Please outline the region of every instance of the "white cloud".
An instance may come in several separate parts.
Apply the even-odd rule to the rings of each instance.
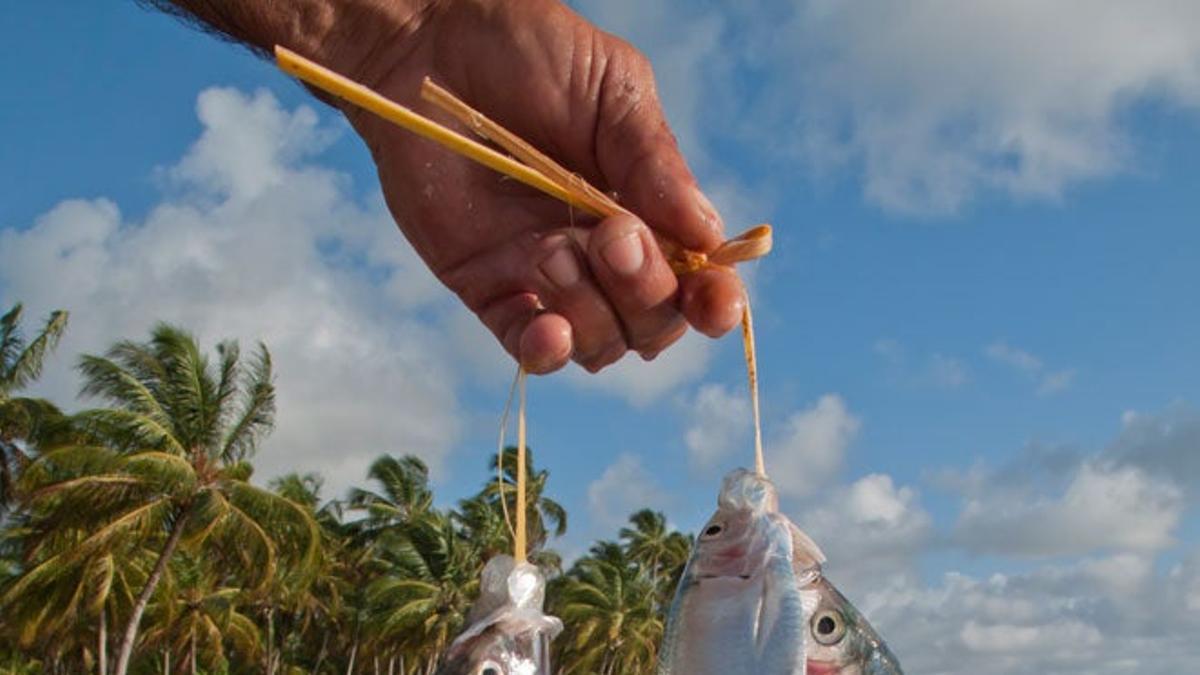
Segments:
[[[694,398],[684,404],[688,412],[688,427],[685,433],[685,442],[691,463],[698,468],[713,468],[722,460],[736,453],[739,448],[745,451],[747,458],[752,450],[752,417],[748,396],[736,394],[728,388],[715,384],[706,384],[700,387]]]
[[[638,456],[623,452],[587,489],[587,503],[594,530],[610,532],[626,524],[630,515],[637,510],[645,508],[660,510],[665,507],[664,492]]]
[[[825,394],[810,408],[793,413],[782,426],[782,431],[772,435],[765,445],[765,457],[768,471],[783,497],[800,497],[811,494],[824,487],[828,487],[841,468],[846,451],[860,428],[860,420],[850,412],[842,398],[835,394]]]
[[[1138,467],[1154,475],[1175,481],[1185,489],[1193,500],[1200,499],[1200,411],[1194,406],[1179,401],[1157,415],[1128,411],[1122,416],[1123,428],[1117,439],[1105,452],[1106,456],[1120,463]]]
[[[581,389],[606,392],[620,397],[637,407],[647,406],[669,393],[701,377],[706,370],[713,345],[711,340],[694,331],[689,331],[685,336],[650,362],[645,362],[635,354],[629,353],[620,361],[595,374],[589,373],[579,367],[571,366],[567,372],[567,380]]]
[[[955,529],[955,541],[973,552],[1021,556],[1050,556],[1086,554],[1101,550],[1157,551],[1172,544],[1174,531],[1182,515],[1183,503],[1180,490],[1171,483],[1153,478],[1135,467],[1118,467],[1087,461],[1077,469],[1060,497],[1036,496],[1025,490],[1006,488],[990,489],[985,483],[980,492],[969,496]]]
[[[989,358],[1008,365],[1032,376],[1038,374],[1043,368],[1043,361],[1026,351],[1012,347],[1002,341],[993,343],[986,348],[985,353]]]
[[[971,380],[971,369],[963,359],[937,352],[933,353],[922,359],[912,359],[904,345],[895,339],[881,338],[873,344],[872,351],[883,360],[887,367],[890,378],[902,385],[916,387],[931,387],[950,390],[961,388]]]
[[[116,205],[106,199],[63,201],[26,229],[0,231],[0,287],[32,309],[68,308],[73,321],[40,389],[58,401],[70,401],[79,385],[69,366],[79,352],[100,353],[118,338],[144,339],[156,319],[190,328],[209,350],[219,339],[236,338],[247,351],[260,339],[267,343],[275,360],[279,405],[277,431],[266,441],[256,460],[261,477],[294,470],[323,472],[331,495],[362,477],[371,459],[383,452],[416,452],[437,467],[456,441],[460,424],[451,363],[435,328],[415,313],[450,299],[403,240],[377,198],[364,205],[348,197],[349,179],[321,168],[309,158],[329,143],[331,132],[321,127],[311,109],[285,110],[265,91],[249,95],[230,89],[208,89],[199,95],[197,109],[205,130],[179,163],[163,171],[169,193],[139,221],[124,218]]]
[[[1187,672],[1200,656],[1200,648],[1192,637],[1200,626],[1200,616],[1180,599],[1180,590],[1195,578],[1197,569],[1188,566],[1194,558],[1165,574],[1155,574],[1148,558],[1125,555],[1085,560],[1066,566],[1043,566],[1021,574],[997,574],[982,578],[952,572],[930,586],[910,577],[892,577],[864,595],[859,604],[901,659],[906,671],[944,675],[968,672],[983,675],[1008,675],[1012,673],[1098,674]]]
[[[985,355],[994,361],[1013,368],[1036,382],[1036,393],[1040,396],[1047,396],[1069,389],[1076,375],[1076,370],[1070,369],[1051,371],[1047,370],[1043,361],[1029,352],[1009,345],[1003,341],[997,341],[987,346],[984,351]]]
[[[904,212],[951,213],[983,191],[996,191],[1022,198],[1055,198],[1076,182],[1108,176],[1136,164],[1136,153],[1125,129],[1124,113],[1137,103],[1158,102],[1195,108],[1200,102],[1200,5],[1186,0],[1158,0],[1139,2],[1076,0],[1048,3],[1031,0],[999,0],[954,3],[926,0],[898,4],[880,0],[852,2],[814,0],[796,5],[788,20],[762,7],[746,8],[772,19],[751,24],[762,34],[748,39],[778,64],[773,97],[780,121],[792,121],[801,151],[816,164],[861,166],[867,197],[886,208]]]
[[[812,507],[799,513],[793,521],[821,545],[828,559],[824,569],[829,576],[845,593],[855,596],[859,590],[879,586],[881,580],[894,576],[914,574],[917,557],[928,548],[933,536],[932,518],[920,503],[919,494],[912,487],[895,485],[891,477],[884,474],[872,474],[821,496]]]

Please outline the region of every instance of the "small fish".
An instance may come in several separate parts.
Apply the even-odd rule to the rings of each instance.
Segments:
[[[452,642],[436,675],[552,675],[549,643],[563,628],[561,620],[542,613],[546,581],[536,567],[528,563],[516,563],[513,558],[501,555],[489,560],[482,574],[481,592],[468,617],[468,628]]]
[[[818,546],[778,510],[778,495],[768,479],[740,468],[724,478],[716,512],[698,536],[671,609],[659,662],[658,675],[902,675],[898,664],[879,637],[852,605],[822,576],[821,565],[826,559]]]

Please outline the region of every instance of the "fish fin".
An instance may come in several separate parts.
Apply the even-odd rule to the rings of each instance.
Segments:
[[[826,560],[825,555],[813,539],[793,523],[789,523],[793,542],[793,556],[798,568],[805,569],[823,564]]]

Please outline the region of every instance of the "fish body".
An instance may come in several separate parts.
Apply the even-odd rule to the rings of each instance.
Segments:
[[[769,480],[739,468],[724,479],[716,511],[697,538],[673,602],[660,655],[658,675],[806,675],[805,644],[807,619],[818,601],[815,593],[802,591],[810,569],[818,569],[824,557],[808,537],[796,537],[790,521],[778,511],[777,495]]]
[[[481,592],[468,617],[468,627],[450,644],[437,675],[552,675],[549,643],[563,628],[561,621],[542,612],[546,582],[536,567],[528,563],[517,563],[510,556],[497,556],[488,562],[482,574]]]
[[[658,675],[903,675],[900,666],[877,633],[846,598],[822,575],[823,552],[810,538],[779,511],[777,494],[769,479],[739,468],[724,478],[716,512],[698,535],[671,609],[659,660]]]

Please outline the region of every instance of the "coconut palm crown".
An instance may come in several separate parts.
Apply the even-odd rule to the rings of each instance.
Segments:
[[[250,458],[272,426],[276,405],[269,352],[261,345],[249,362],[243,362],[235,342],[217,345],[217,361],[212,364],[189,333],[170,325],[159,324],[146,344],[127,341],[118,343],[104,356],[83,356],[79,367],[85,381],[83,394],[103,399],[110,407],[81,412],[74,417],[70,442],[46,450],[25,471],[20,484],[27,500],[34,530],[44,532],[31,573],[46,565],[65,566],[132,542],[157,550],[157,558],[130,611],[118,650],[115,673],[125,675],[134,649],[140,620],[171,559],[179,549],[220,562],[221,567],[243,576],[251,588],[268,585],[281,563],[302,570],[314,567],[321,538],[310,509],[250,483]],[[64,540],[63,532],[87,532],[80,542]]]

